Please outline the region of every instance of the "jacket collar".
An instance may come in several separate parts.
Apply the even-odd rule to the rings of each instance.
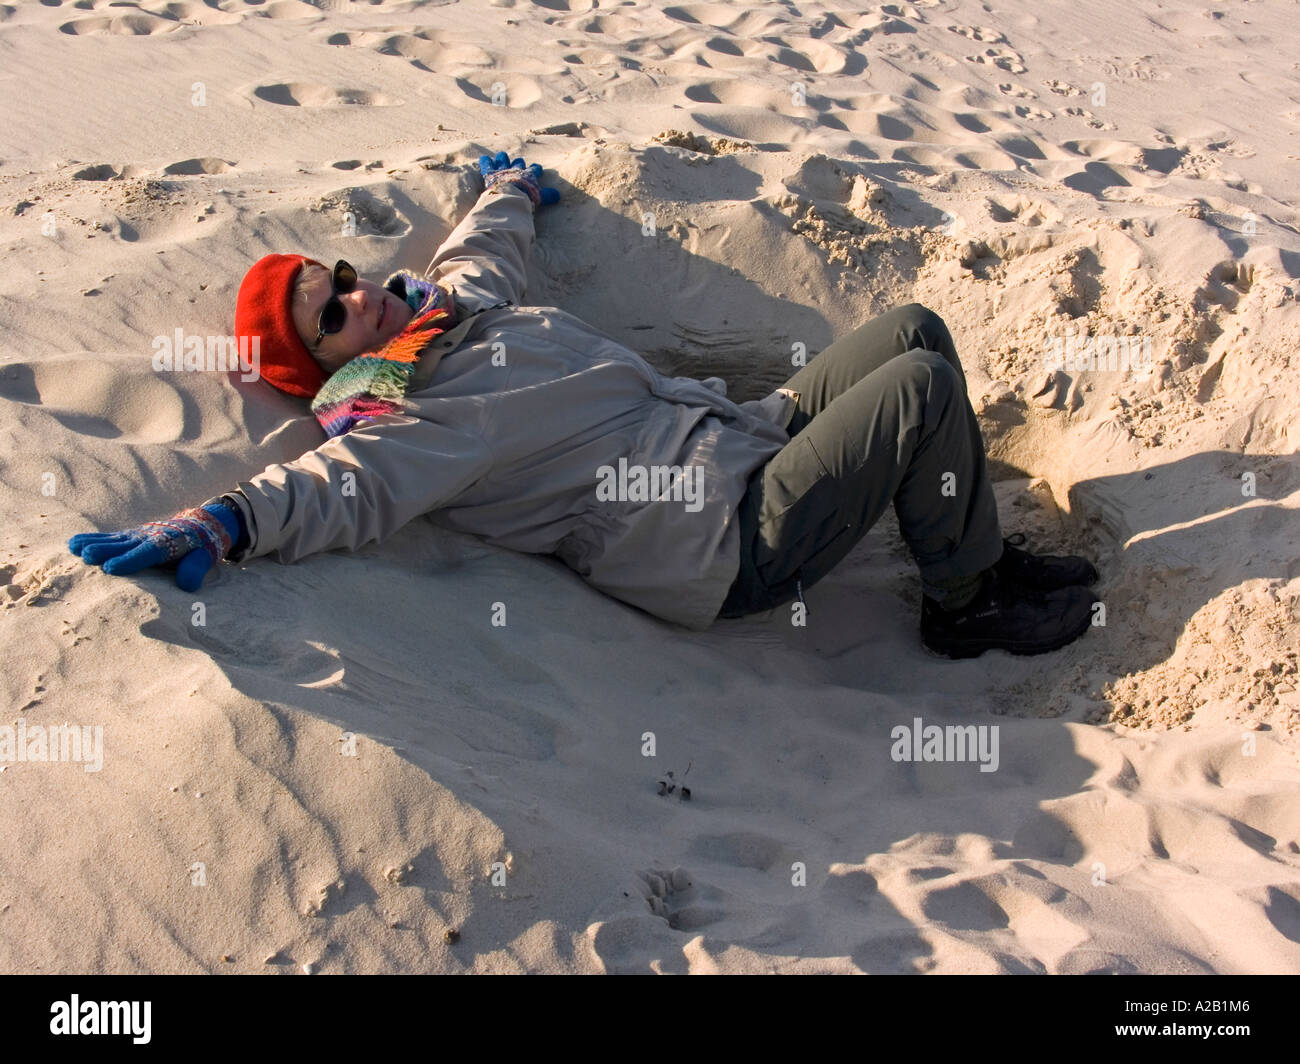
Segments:
[[[408,393],[424,388],[434,374],[443,357],[455,349],[473,326],[478,315],[488,310],[493,310],[514,305],[511,300],[504,300],[492,306],[479,308],[461,319],[457,325],[438,336],[426,348],[409,382]]]

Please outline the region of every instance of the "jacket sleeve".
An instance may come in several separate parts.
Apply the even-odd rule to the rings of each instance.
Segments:
[[[506,301],[519,306],[525,295],[527,265],[535,238],[533,201],[523,189],[507,183],[483,192],[465,217],[438,249],[426,272],[428,279],[455,290],[457,303],[470,305],[470,310],[485,309]]]
[[[445,505],[491,471],[491,452],[480,436],[407,415],[386,414],[365,423],[286,464],[274,464],[224,497],[242,512],[251,542],[243,551],[231,553],[228,560],[236,564],[275,552],[278,561],[291,563],[311,554],[342,548],[353,550],[370,542],[381,542],[415,517]]]

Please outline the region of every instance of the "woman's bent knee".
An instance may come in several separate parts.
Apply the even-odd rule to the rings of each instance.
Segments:
[[[948,338],[949,332],[945,322],[938,313],[919,303],[911,303],[901,308],[905,324],[920,331],[929,341],[926,346],[930,349],[937,349],[933,341],[939,337]]]
[[[961,375],[942,353],[925,349],[914,349],[901,356],[899,361],[904,364],[905,370],[913,386],[927,393],[936,387],[942,391],[960,391],[962,387]]]

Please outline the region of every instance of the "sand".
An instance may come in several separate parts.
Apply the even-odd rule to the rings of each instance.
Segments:
[[[0,273],[0,628],[5,728],[103,737],[99,761],[0,761],[0,972],[921,972],[1300,972],[1300,681],[1297,677],[1300,210],[1295,199],[1300,90],[1291,5],[1276,1],[983,4],[965,1],[878,5],[540,2],[44,2],[1,6]],[[1100,567],[1105,622],[1052,655],[947,661],[919,644],[919,585],[891,514],[807,597],[808,626],[779,610],[689,633],[597,593],[557,561],[499,550],[418,519],[385,543],[284,564],[225,566],[190,596],[163,570],[112,578],[68,553],[67,537],[163,517],[321,443],[321,430],[299,402],[228,373],[155,371],[155,336],[228,334],[241,275],[268,251],[348,258],[369,279],[424,265],[479,193],[478,155],[501,150],[541,163],[563,201],[539,212],[527,302],[574,312],[672,374],[724,377],[737,401],[762,396],[790,376],[792,344],[814,353],[878,312],[914,300],[940,312],[955,336],[991,457],[1005,532],[1025,531],[1036,549],[1086,552]],[[997,730],[997,764],[895,759],[915,723]],[[1117,368],[1052,358],[1069,335],[1133,357]]]

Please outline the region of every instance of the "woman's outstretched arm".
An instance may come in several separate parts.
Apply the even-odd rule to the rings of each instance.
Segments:
[[[232,551],[227,560],[239,562],[273,553],[279,561],[290,563],[309,555],[341,548],[355,550],[368,543],[382,542],[411,520],[445,505],[488,473],[492,465],[490,449],[480,436],[403,414],[387,414],[364,423],[288,463],[272,465],[251,480],[238,482],[237,495],[247,504],[249,545],[242,551]]]
[[[365,423],[288,463],[272,465],[251,480],[238,482],[237,489],[165,522],[152,522],[128,532],[80,534],[69,542],[70,549],[91,564],[103,564],[110,573],[127,576],[147,566],[177,564],[178,585],[195,591],[214,563],[222,559],[236,563],[273,553],[280,562],[292,562],[311,554],[383,541],[412,519],[447,504],[491,471],[491,451],[480,435],[402,414],[385,414]]]
[[[522,158],[510,163],[503,151],[494,158],[484,155],[479,163],[485,187],[478,200],[435,253],[425,276],[444,287],[454,287],[458,304],[469,305],[472,312],[506,302],[519,305],[525,298],[527,266],[535,239],[534,213],[537,206],[558,201],[557,190],[539,186],[540,165],[522,168]]]

